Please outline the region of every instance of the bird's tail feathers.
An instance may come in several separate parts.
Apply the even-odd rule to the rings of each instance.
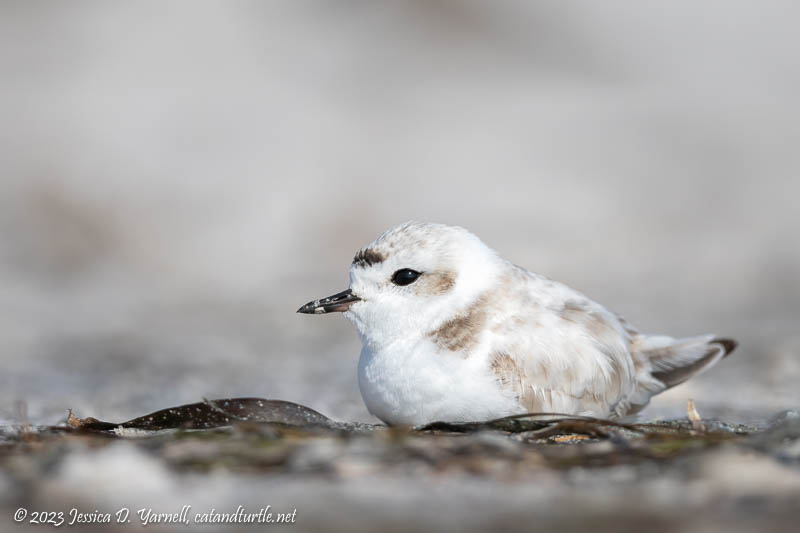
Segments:
[[[665,388],[670,388],[681,383],[712,366],[735,349],[737,345],[736,341],[726,338],[721,338],[714,335],[705,335],[696,337],[679,339],[655,336],[644,338],[640,348],[640,355],[649,362],[651,376],[664,384]]]

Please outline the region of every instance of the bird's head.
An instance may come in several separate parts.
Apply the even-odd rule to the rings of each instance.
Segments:
[[[405,338],[414,338],[427,333],[456,316],[460,311],[474,302],[496,280],[502,260],[478,238],[463,228],[429,223],[409,222],[390,229],[357,252],[350,266],[350,286],[347,290],[326,298],[309,302],[299,309],[300,313],[318,314],[344,311],[344,316],[355,324],[364,343],[380,346]]]

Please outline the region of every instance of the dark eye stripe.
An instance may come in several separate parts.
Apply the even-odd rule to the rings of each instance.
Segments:
[[[391,281],[395,284],[399,286],[405,286],[410,284],[417,280],[421,274],[415,270],[409,269],[400,269],[393,274]]]

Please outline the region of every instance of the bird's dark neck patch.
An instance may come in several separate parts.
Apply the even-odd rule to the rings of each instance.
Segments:
[[[352,262],[352,266],[368,267],[384,261],[386,257],[381,253],[371,248],[367,248],[359,251],[355,256]]]
[[[477,298],[464,312],[445,322],[435,330],[428,334],[432,341],[440,348],[455,352],[463,351],[466,358],[469,354],[469,350],[479,341],[484,325],[488,318],[487,308],[489,297],[485,294]]]

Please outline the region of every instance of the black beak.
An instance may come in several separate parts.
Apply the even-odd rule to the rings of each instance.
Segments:
[[[348,310],[352,304],[360,300],[360,298],[354,295],[350,288],[334,295],[321,299],[312,301],[307,303],[298,309],[297,313],[312,314],[319,314],[333,312],[344,312]]]

